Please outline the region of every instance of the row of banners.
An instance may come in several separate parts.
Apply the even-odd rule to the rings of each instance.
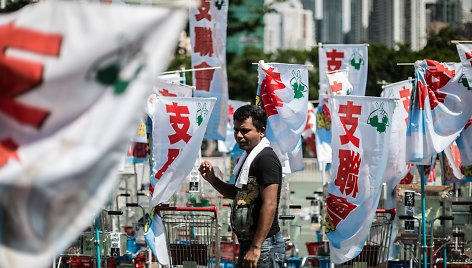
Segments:
[[[229,114],[242,104],[228,100],[225,61],[227,2],[203,1],[200,7],[190,10],[189,16],[193,50],[191,66],[209,71],[194,73],[195,88],[155,80],[156,75],[165,69],[168,57],[174,49],[187,14],[183,9],[156,7],[151,8],[62,2],[43,2],[25,7],[21,11],[0,17],[0,27],[4,27],[5,47],[0,63],[6,71],[1,73],[4,92],[0,96],[0,254],[1,267],[47,267],[55,254],[62,252],[90,222],[106,201],[115,183],[117,167],[133,133],[133,128],[144,106],[152,122],[152,193],[151,207],[167,201],[179,188],[193,167],[204,136],[224,140],[228,148],[233,147],[231,118]],[[381,97],[364,97],[367,72],[367,45],[324,45],[319,48],[320,62],[320,102],[316,110],[308,102],[308,69],[303,65],[258,62],[257,100],[268,115],[267,137],[282,163],[285,174],[303,169],[300,136],[315,142],[318,161],[332,164],[330,181],[328,185],[326,229],[330,244],[331,260],[335,263],[346,262],[359,254],[367,237],[378,202],[382,183],[387,182],[391,190],[409,171],[408,162],[425,163],[456,141],[460,151],[463,166],[472,167],[471,121],[472,105],[470,66],[472,47],[459,43],[458,49],[462,64],[450,64],[427,60],[417,62],[414,83],[408,80],[385,86]],[[161,264],[169,264],[164,233],[160,218],[152,209],[146,223],[146,241]]]

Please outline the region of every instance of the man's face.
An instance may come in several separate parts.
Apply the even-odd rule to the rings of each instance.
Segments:
[[[252,117],[250,117],[245,120],[241,122],[242,121],[234,121],[234,136],[236,141],[241,149],[250,152],[261,140],[264,136],[264,133],[257,130],[252,121]]]

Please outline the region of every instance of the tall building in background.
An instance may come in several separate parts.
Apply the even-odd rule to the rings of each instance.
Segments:
[[[404,44],[410,44],[411,49],[415,51],[421,50],[425,46],[427,41],[426,20],[426,8],[424,0],[401,0],[400,3],[400,11],[399,18],[400,22],[399,35],[400,33],[399,43]]]
[[[317,29],[319,26],[319,21],[317,26],[317,18],[316,20],[317,11],[319,12],[317,13],[321,13],[321,12],[317,10],[317,1],[318,2],[320,2],[320,0],[301,0],[302,5],[304,9],[311,11],[312,15],[313,23],[313,33],[314,41],[315,45],[318,41],[319,40],[319,36],[317,36],[317,32],[319,32],[319,30]]]
[[[356,44],[363,43],[368,41],[368,37],[369,19],[370,9],[369,0],[359,0],[357,1],[350,1],[350,12],[351,18],[350,23],[351,25],[350,30],[347,34],[347,40],[346,38],[347,43],[351,43]]]
[[[424,0],[377,0],[372,2],[372,9],[369,21],[369,38],[370,42],[380,43],[390,48],[395,48],[400,44],[410,44],[411,49],[416,51],[422,49],[426,44],[426,9]]]
[[[241,19],[255,15],[249,11],[255,7],[262,8],[264,4],[272,4],[277,12],[264,15],[265,26],[250,35],[244,34],[229,39],[228,51],[232,51],[232,47],[240,48],[250,44],[262,48],[267,52],[279,49],[304,49],[319,42],[326,43],[379,43],[391,48],[397,48],[399,44],[407,44],[415,51],[421,50],[426,44],[428,33],[437,32],[446,27],[456,28],[472,21],[472,0],[288,0],[284,1],[268,0],[245,0],[244,4],[238,8],[235,13]]]
[[[311,49],[314,44],[313,28],[314,27],[312,10],[303,9],[302,3],[298,0],[290,0],[283,2],[274,2],[271,6],[276,12],[267,13],[264,17],[264,22],[265,26],[264,33],[264,52],[274,52],[280,49],[286,49],[307,50]]]
[[[338,43],[345,43],[345,36],[343,30],[343,19],[347,18],[346,13],[345,15],[346,10],[343,10],[343,0],[323,0],[323,6],[322,4],[323,12],[323,17],[321,23],[321,38],[317,42],[337,44]]]
[[[388,47],[393,47],[395,43],[394,32],[394,18],[395,8],[399,9],[396,4],[399,0],[377,0],[372,2],[372,10],[369,19],[369,29],[368,33],[369,41],[386,45]]]

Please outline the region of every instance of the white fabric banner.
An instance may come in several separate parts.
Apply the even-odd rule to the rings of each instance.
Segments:
[[[347,95],[351,95],[353,91],[353,87],[349,80],[349,75],[348,70],[339,70],[335,71],[331,71],[326,74],[328,79],[329,85],[329,93],[335,95],[339,95],[343,96]]]
[[[154,161],[153,172],[154,176],[151,177],[151,184],[154,189],[150,205],[152,207],[167,201],[179,188],[192,169],[197,158],[206,128],[216,99],[212,98],[188,98],[158,97],[154,105],[153,128],[152,132],[153,148],[153,157]]]
[[[472,87],[472,44],[470,43],[464,44],[466,43],[458,43],[456,46],[458,51],[459,57],[461,61],[462,66],[464,69],[464,75],[466,76],[468,83],[468,88]]]
[[[213,97],[217,98],[213,113],[205,134],[205,138],[220,140],[225,140],[227,123],[226,122],[228,106],[228,86],[226,68],[226,42],[227,16],[229,1],[207,0],[191,0],[200,2],[200,7],[189,9],[189,15],[190,33],[192,49],[191,59],[193,69],[209,68],[193,72],[193,84],[196,89],[193,96],[200,97]],[[218,69],[210,69],[213,67],[221,67]]]
[[[328,197],[326,198],[327,212],[325,226],[326,235],[330,241],[330,260],[336,264],[343,263],[357,256],[361,251],[368,236],[378,203],[381,191],[383,175],[387,164],[387,152],[390,139],[392,117],[394,106],[394,100],[385,98],[356,96],[335,96],[329,101],[332,102],[332,129],[333,137],[332,141],[333,157],[331,176],[331,180],[328,184]]]
[[[460,153],[461,163],[463,168],[463,172],[464,176],[468,177],[469,180],[472,179],[472,116],[466,124],[459,137],[456,141]]]
[[[300,158],[301,135],[306,123],[307,115],[308,95],[308,73],[307,66],[293,64],[271,63],[265,63],[260,60],[258,68],[259,79],[258,82],[258,93],[264,109],[268,117],[266,136],[270,141],[272,147],[281,161],[284,167],[284,173],[288,173],[298,171],[303,167],[302,163],[300,167],[300,160],[303,164],[303,159]],[[290,166],[284,161],[291,159]]]
[[[328,94],[329,90],[329,82],[326,73],[329,72],[344,69],[348,70],[349,74],[349,80],[353,86],[353,90],[352,95],[358,95],[362,96],[365,95],[365,91],[367,79],[368,61],[368,46],[365,44],[323,44],[318,48],[319,56],[319,85],[320,87],[319,92],[320,100]]]
[[[50,267],[54,257],[60,253],[87,227],[109,198],[117,177],[117,170],[132,137],[146,99],[152,90],[153,77],[164,70],[186,20],[185,10],[156,7],[151,8],[121,5],[117,6],[61,1],[45,1],[26,6],[17,12],[0,16],[4,46],[2,64],[9,72],[0,72],[3,93],[0,97],[0,149],[7,149],[8,156],[0,165],[0,259],[2,268],[31,267]]]
[[[303,131],[302,132],[302,136],[305,141],[305,142],[315,156],[316,152],[316,146],[315,142],[316,128],[316,111],[312,103],[308,101],[307,114],[307,120]]]
[[[192,87],[180,84],[169,83],[158,79],[154,85],[154,94],[149,95],[147,102],[147,107],[146,112],[149,117],[154,121],[155,111],[155,104],[159,96],[170,97],[192,97],[193,88]]]
[[[407,131],[407,161],[418,163],[428,163],[433,156],[442,151],[453,142],[457,138],[472,114],[472,92],[465,82],[464,69],[462,65],[457,63],[443,63],[432,60],[424,60],[415,62],[416,68],[416,83],[414,95],[409,116],[409,123]]]
[[[392,132],[388,149],[388,153],[387,168],[384,174],[383,180],[387,185],[387,208],[393,208],[395,205],[395,201],[393,193],[394,188],[406,175],[409,169],[406,159],[406,135],[408,120],[408,113],[410,105],[411,91],[413,86],[412,81],[406,80],[383,86],[382,87],[381,97],[391,98],[395,99],[395,107],[391,123],[391,132]]]
[[[154,88],[154,92],[155,94],[160,96],[175,97],[192,97],[193,91],[193,87],[181,84],[166,81],[162,80],[157,80],[155,83]]]

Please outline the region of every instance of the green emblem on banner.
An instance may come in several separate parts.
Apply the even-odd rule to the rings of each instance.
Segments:
[[[386,129],[389,125],[389,120],[387,112],[383,109],[383,103],[379,104],[380,103],[375,103],[375,106],[378,108],[373,111],[372,111],[368,117],[367,123],[373,127],[376,128],[377,132],[382,133],[386,131]]]
[[[219,9],[217,10],[221,10],[222,6],[223,6],[225,1],[223,0],[222,1],[216,0],[215,2],[215,6]]]
[[[200,126],[202,123],[204,119],[208,114],[208,109],[206,107],[206,103],[197,103],[198,109],[196,114],[196,118],[198,126]]]
[[[293,77],[290,80],[290,84],[294,92],[294,98],[297,99],[303,98],[303,93],[307,91],[305,88],[307,88],[307,87],[302,81],[301,73],[300,70],[293,70],[292,73]]]
[[[141,44],[140,42],[132,42],[134,43],[125,44],[116,51],[114,51],[109,54],[104,56],[93,63],[93,64],[87,72],[86,77],[94,80],[100,84],[106,86],[113,86],[114,92],[117,96],[125,92],[129,84],[136,79],[145,66],[143,61],[144,57],[139,58],[139,62],[131,63],[132,59],[138,56],[140,52],[139,48]],[[122,73],[123,68],[127,68],[126,75]],[[132,67],[126,66],[132,64]]]
[[[350,59],[350,63],[356,70],[360,70],[361,66],[364,64],[364,60],[362,56],[359,52],[358,49],[355,49],[353,54],[352,55]]]
[[[460,83],[466,88],[469,90],[471,90],[471,88],[468,82],[468,79],[467,78],[463,73],[459,79],[459,83]]]

